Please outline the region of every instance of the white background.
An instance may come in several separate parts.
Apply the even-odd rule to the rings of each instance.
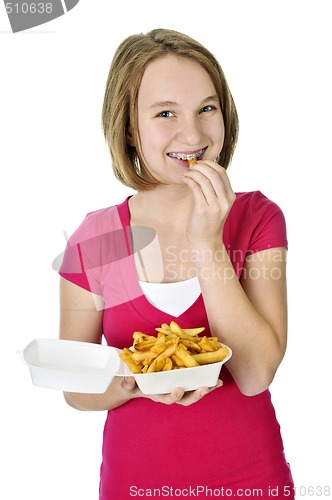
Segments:
[[[58,334],[58,277],[51,267],[52,259],[65,248],[64,230],[70,234],[89,211],[120,202],[132,192],[113,179],[109,155],[102,136],[100,115],[107,73],[115,49],[126,36],[158,27],[166,27],[186,32],[207,46],[219,59],[224,69],[238,108],[241,129],[239,143],[229,174],[235,191],[260,190],[280,205],[287,219],[289,243],[288,273],[289,289],[289,342],[287,354],[271,387],[273,399],[282,431],[286,453],[300,496],[309,497],[313,486],[318,497],[318,487],[331,486],[331,411],[329,407],[331,371],[330,271],[331,237],[330,172],[332,167],[331,142],[331,21],[329,1],[304,1],[230,0],[149,2],[145,0],[114,3],[108,0],[82,1],[68,14],[43,26],[17,34],[11,34],[4,7],[0,5],[0,39],[1,61],[0,99],[1,141],[0,153],[1,175],[1,277],[2,287],[0,368],[1,372],[1,435],[2,475],[0,497],[5,499],[62,500],[97,500],[104,413],[78,412],[65,404],[60,392],[33,387],[27,367],[20,363],[16,351],[35,338],[56,338]]]

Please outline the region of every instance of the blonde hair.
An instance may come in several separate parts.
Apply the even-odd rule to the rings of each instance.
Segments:
[[[107,80],[102,111],[102,124],[105,138],[111,154],[113,168],[115,176],[125,185],[138,190],[150,189],[158,183],[145,168],[139,149],[129,144],[129,136],[132,135],[134,144],[139,144],[139,139],[137,121],[137,96],[145,69],[151,61],[169,54],[180,56],[193,59],[205,69],[211,78],[219,98],[225,126],[225,135],[224,144],[218,160],[219,164],[227,169],[231,161],[236,146],[238,135],[238,118],[235,105],[223,71],[215,57],[203,45],[186,35],[172,30],[164,29],[156,29],[144,34],[138,34],[130,36],[121,43],[114,56],[110,69]]]

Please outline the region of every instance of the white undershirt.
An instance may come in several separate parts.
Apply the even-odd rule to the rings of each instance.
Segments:
[[[166,313],[176,317],[180,316],[184,312],[197,300],[201,292],[198,278],[196,277],[184,281],[173,283],[152,283],[140,281],[138,282],[146,298],[153,306]]]

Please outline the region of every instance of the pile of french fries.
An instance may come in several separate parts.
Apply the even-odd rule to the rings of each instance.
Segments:
[[[163,323],[160,328],[156,328],[157,334],[156,336],[145,334],[141,332],[134,332],[133,337],[134,341],[131,349],[125,348],[119,355],[122,360],[127,364],[133,374],[149,373],[172,370],[181,368],[198,366],[222,361],[229,353],[228,348],[220,343],[217,337],[198,336],[203,332],[205,328],[183,329],[173,320],[169,325]]]

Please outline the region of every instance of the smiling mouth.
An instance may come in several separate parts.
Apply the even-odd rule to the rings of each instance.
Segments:
[[[206,147],[194,153],[187,154],[183,153],[177,153],[173,152],[167,153],[167,156],[178,159],[187,161],[190,160],[196,159],[196,160],[206,151],[207,147]]]

